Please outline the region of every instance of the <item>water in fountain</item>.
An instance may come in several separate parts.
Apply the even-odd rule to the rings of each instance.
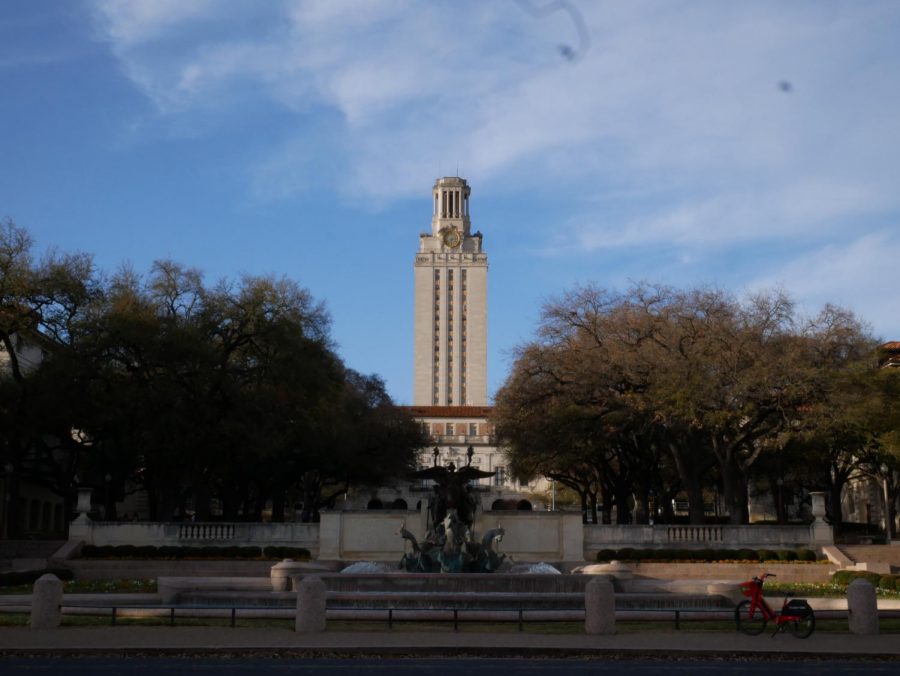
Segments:
[[[523,574],[560,575],[561,573],[558,569],[551,565],[544,562],[540,562],[538,563],[522,563],[514,565],[507,571],[510,574]]]

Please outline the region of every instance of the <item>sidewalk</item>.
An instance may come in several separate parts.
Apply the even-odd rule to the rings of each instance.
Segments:
[[[27,628],[0,628],[0,657],[26,654],[61,655],[114,653],[118,655],[240,653],[296,655],[297,653],[349,657],[360,655],[422,655],[472,654],[500,656],[601,656],[608,655],[701,657],[713,655],[742,655],[809,658],[824,657],[877,657],[900,660],[900,636],[893,634],[866,636],[838,633],[817,633],[805,641],[786,634],[750,637],[734,633],[664,632],[632,633],[609,636],[588,636],[580,634],[492,633],[441,631],[326,632],[318,634],[297,634],[288,630],[264,628],[178,627],[122,627],[66,627],[49,630],[31,630]]]

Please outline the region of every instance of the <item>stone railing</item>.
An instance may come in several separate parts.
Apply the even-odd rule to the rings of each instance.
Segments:
[[[585,525],[584,530],[585,557],[590,561],[600,549],[615,549],[627,547],[642,548],[787,548],[808,547],[813,548],[829,543],[819,541],[821,534],[811,526],[804,525],[591,525]]]
[[[319,524],[299,523],[257,523],[207,522],[189,523],[121,522],[97,522],[81,520],[70,525],[69,539],[82,540],[85,544],[102,545],[175,545],[192,546],[215,545],[256,546],[285,546],[306,548],[316,555],[319,547]]]
[[[234,540],[236,531],[236,523],[193,523],[179,523],[179,528],[178,539],[182,541],[189,540]]]

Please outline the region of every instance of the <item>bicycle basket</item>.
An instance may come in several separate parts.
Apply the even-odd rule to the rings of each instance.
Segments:
[[[798,599],[791,599],[784,608],[782,614],[800,618],[805,618],[813,613],[812,609],[806,600]]]
[[[749,597],[752,597],[754,594],[754,588],[756,587],[756,583],[752,580],[750,581],[744,582],[739,585],[742,595]]]

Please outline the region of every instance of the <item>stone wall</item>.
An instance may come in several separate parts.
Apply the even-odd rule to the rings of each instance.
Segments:
[[[625,547],[642,548],[700,549],[747,548],[753,549],[766,548],[776,549],[806,547],[815,547],[810,525],[703,525],[699,526],[683,525],[585,525],[584,530],[584,547],[586,559],[591,560],[601,549],[616,549]]]
[[[308,549],[313,556],[317,556],[319,545],[319,525],[300,523],[191,523],[125,522],[94,522],[80,517],[70,526],[69,539],[79,540],[92,545],[151,545],[160,546],[169,545],[192,546],[279,546],[302,547]]]
[[[304,547],[320,560],[349,561],[363,560],[393,562],[399,561],[408,545],[399,534],[402,525],[421,541],[427,532],[425,511],[387,510],[336,511],[322,512],[320,524],[284,523],[116,523],[93,522],[82,516],[70,525],[70,539],[96,545],[180,545],[184,546],[265,545]],[[659,525],[582,525],[580,512],[485,511],[479,514],[475,526],[476,536],[481,537],[489,530],[502,526],[506,533],[496,549],[518,561],[578,562],[595,560],[597,552],[603,549],[640,548],[700,549],[778,549],[806,547],[814,549],[829,543],[830,528],[819,523],[808,526],[713,525],[701,526]]]

